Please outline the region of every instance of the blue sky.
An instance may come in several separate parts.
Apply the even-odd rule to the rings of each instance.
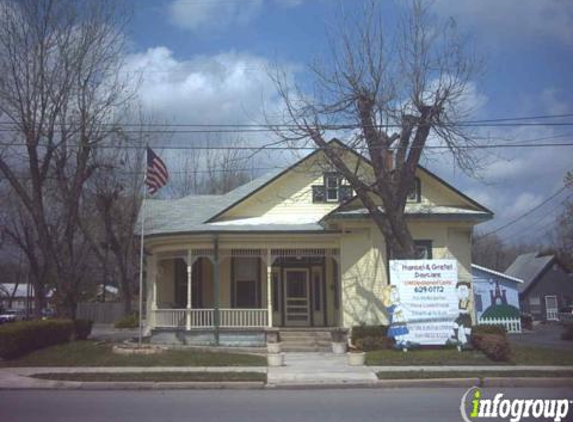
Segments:
[[[250,123],[260,117],[262,104],[272,104],[275,99],[274,87],[267,77],[266,68],[275,61],[281,62],[296,78],[305,79],[304,65],[327,49],[325,28],[333,26],[337,9],[355,7],[361,0],[130,0],[135,14],[128,31],[131,48],[127,61],[128,69],[142,71],[140,95],[144,108],[160,120],[184,123]],[[486,72],[480,80],[476,80],[475,101],[479,106],[475,118],[496,118],[568,113],[573,111],[573,2],[564,0],[434,0],[433,9],[439,18],[454,17],[461,31],[473,37],[476,49],[486,60]],[[431,165],[442,176],[494,210],[498,217],[488,227],[497,227],[540,203],[560,186],[565,172],[573,168],[573,148],[496,151],[497,159],[483,171],[481,180],[471,180],[452,168],[446,160]],[[492,128],[489,135],[522,140],[573,133],[573,128],[537,127],[533,128]],[[513,240],[521,239],[526,226],[534,225],[540,231],[551,223],[555,208],[562,196],[539,213],[506,231]],[[395,21],[397,11],[405,1],[380,1],[390,23]],[[573,136],[556,139],[560,141],[573,140]]]

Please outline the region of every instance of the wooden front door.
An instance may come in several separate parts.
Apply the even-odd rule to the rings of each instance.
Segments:
[[[310,326],[310,300],[309,277],[309,270],[304,268],[284,268],[284,298],[285,320],[285,326],[295,326],[306,327]]]

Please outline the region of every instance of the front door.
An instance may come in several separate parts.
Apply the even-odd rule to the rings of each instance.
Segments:
[[[310,315],[309,284],[309,273],[308,269],[292,268],[286,268],[284,271],[284,292],[285,326],[300,326],[302,327],[310,325]]]
[[[546,314],[546,319],[549,321],[557,321],[558,319],[558,305],[557,296],[545,296]]]

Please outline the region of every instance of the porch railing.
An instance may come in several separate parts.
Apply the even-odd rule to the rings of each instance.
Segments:
[[[267,309],[220,309],[220,326],[226,328],[246,327],[247,328],[264,327],[268,325],[268,313]]]
[[[160,328],[207,328],[214,327],[215,317],[215,309],[158,309],[154,311],[155,315],[155,327]],[[222,328],[251,328],[264,327],[268,325],[268,313],[267,309],[219,309],[219,326]],[[188,323],[188,315],[189,317],[189,326]]]

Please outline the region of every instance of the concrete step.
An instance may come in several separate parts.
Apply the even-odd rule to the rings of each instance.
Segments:
[[[330,347],[322,346],[297,346],[285,345],[283,344],[281,348],[282,352],[331,352],[331,348]]]

